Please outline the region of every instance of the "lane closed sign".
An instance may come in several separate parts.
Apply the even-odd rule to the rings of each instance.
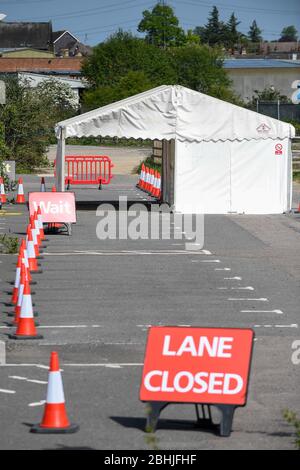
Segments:
[[[31,216],[36,211],[38,206],[40,206],[42,215],[42,219],[44,223],[52,223],[56,222],[67,223],[76,223],[76,216],[75,195],[71,192],[33,192],[29,194],[29,211]]]
[[[252,329],[205,328],[183,327],[151,327],[149,330],[140,393],[141,401],[181,402],[192,403],[223,404],[242,406],[246,404],[248,383],[254,334]]]

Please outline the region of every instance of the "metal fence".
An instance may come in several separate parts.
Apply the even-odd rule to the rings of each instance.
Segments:
[[[296,121],[300,123],[300,105],[296,105],[291,103],[281,103],[280,101],[274,102],[267,102],[257,101],[256,111],[260,113],[271,117],[276,119],[292,121]]]

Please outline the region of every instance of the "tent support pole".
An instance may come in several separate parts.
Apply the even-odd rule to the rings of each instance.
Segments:
[[[56,159],[56,186],[58,191],[63,191],[65,190],[65,186],[64,182],[65,178],[65,129],[61,128],[60,131],[60,136],[58,140]]]

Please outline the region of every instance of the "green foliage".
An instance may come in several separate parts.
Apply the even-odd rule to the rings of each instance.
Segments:
[[[9,236],[11,235],[3,234],[5,235],[0,235],[0,252],[7,254],[13,254],[18,253],[19,241],[17,237]]]
[[[86,59],[83,69],[84,74],[91,84],[91,88],[84,93],[84,105],[90,110],[164,84],[179,84],[210,95],[233,102],[238,102],[230,88],[230,80],[223,66],[222,52],[218,49],[196,43],[196,38],[190,34],[190,39],[185,46],[171,47],[164,50],[147,43],[143,40],[134,37],[129,33],[119,32],[97,46],[90,57]]]
[[[146,10],[143,13],[143,18],[138,26],[138,32],[146,32],[146,40],[148,43],[164,49],[168,47],[172,47],[182,45],[187,41],[183,30],[179,25],[179,19],[175,16],[173,7],[157,3],[153,8],[152,11]]]
[[[84,102],[87,107],[91,109],[95,107],[100,107],[108,103],[112,103],[145,91],[152,88],[153,84],[143,71],[129,71],[127,74],[120,78],[119,82],[112,86],[100,86],[94,90],[92,89],[86,91],[84,95]]]
[[[223,63],[220,50],[215,48],[210,48],[206,45],[189,44],[189,45],[172,49],[169,53],[173,59],[173,63],[177,78],[177,84],[188,87],[200,92],[214,96],[221,97],[222,93],[217,92],[226,89],[230,86],[230,80],[223,67]]]
[[[262,33],[261,29],[257,26],[256,20],[253,20],[252,25],[251,23],[250,29],[248,33],[248,36],[251,42],[254,43],[258,43],[263,40],[262,39],[261,33]]]
[[[207,44],[211,46],[220,45],[224,43],[224,34],[226,29],[225,25],[219,18],[219,11],[215,5],[209,15],[207,24],[202,27],[196,27],[194,32],[200,36],[201,42]]]
[[[132,173],[135,174],[140,174],[142,165],[145,164],[147,167],[158,171],[161,172],[161,164],[157,163],[154,162],[154,158],[155,157],[151,156],[143,160],[139,165],[134,168]]]
[[[297,42],[298,37],[297,33],[298,35],[297,29],[292,25],[291,25],[284,28],[283,29],[281,33],[281,36],[279,40],[281,42]]]
[[[288,409],[287,409],[283,411],[283,415],[287,422],[295,427],[296,437],[295,443],[296,447],[300,450],[300,421],[297,417],[296,413]]]
[[[291,101],[286,95],[282,95],[280,91],[275,89],[274,87],[270,86],[271,87],[267,87],[262,90],[254,90],[254,94],[251,99],[247,104],[247,108],[254,109],[256,109],[256,105],[257,101],[268,102],[276,102],[279,100],[282,102],[286,103],[290,103]]]
[[[65,85],[62,86],[51,80],[37,87],[37,89],[30,88],[29,83],[25,81],[21,81],[15,77],[5,76],[7,101],[5,105],[0,105],[0,121],[3,127],[2,138],[4,147],[5,158],[10,158],[16,161],[18,172],[29,170],[47,164],[46,153],[47,148],[53,135],[53,127],[56,122],[75,113],[74,107],[71,105],[67,108],[65,101],[66,92]]]
[[[101,87],[112,87],[119,85],[120,79],[127,75],[129,71],[136,72],[143,72],[148,81],[151,81],[152,86],[157,86],[163,83],[174,83],[174,73],[167,55],[165,51],[147,43],[142,39],[135,37],[130,33],[120,30],[107,40],[94,48],[92,55],[86,58],[82,67],[83,74],[94,89]]]

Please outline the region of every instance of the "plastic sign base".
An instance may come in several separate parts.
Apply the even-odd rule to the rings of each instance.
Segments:
[[[231,433],[234,413],[236,406],[232,405],[208,404],[201,404],[202,410],[202,417],[200,417],[198,409],[198,404],[195,404],[196,409],[197,419],[196,426],[202,429],[219,430],[220,436],[225,437],[229,437]],[[147,418],[146,427],[145,431],[149,433],[155,432],[158,422],[160,415],[164,408],[171,404],[176,404],[173,402],[148,402],[147,405],[148,409],[148,413]],[[221,421],[219,425],[213,423],[210,408],[211,406],[215,406],[221,413]],[[208,408],[208,417],[206,417],[205,412],[205,406],[209,407]]]
[[[32,336],[22,335],[10,334],[9,337],[10,339],[19,340],[37,340],[45,338],[41,335]]]
[[[49,428],[43,427],[38,424],[31,427],[30,431],[31,433],[44,434],[68,434],[75,433],[80,429],[79,425],[72,423],[68,427],[64,428]]]

